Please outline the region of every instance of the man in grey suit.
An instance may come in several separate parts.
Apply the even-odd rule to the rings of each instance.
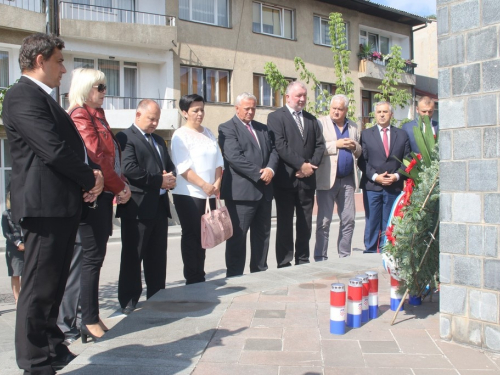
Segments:
[[[436,136],[438,132],[438,122],[431,120],[435,109],[435,105],[433,100],[429,96],[424,96],[418,101],[417,106],[417,112],[419,117],[428,116],[431,122],[434,135]],[[420,152],[415,139],[414,132],[414,128],[418,126],[418,121],[416,119],[412,121],[403,125],[402,129],[407,133],[410,143],[411,152],[419,153]]]
[[[225,200],[233,226],[233,235],[226,243],[226,257],[227,277],[242,275],[244,271],[246,255],[246,238],[249,228],[251,249],[250,272],[267,271],[267,259],[270,235],[273,188],[271,181],[277,168],[279,158],[265,125],[253,120],[256,110],[257,99],[252,94],[243,93],[236,98],[236,115],[230,120],[219,126],[219,142],[224,158],[225,168],[221,188],[221,198]]]

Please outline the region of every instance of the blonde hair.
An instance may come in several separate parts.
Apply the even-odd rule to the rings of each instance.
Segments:
[[[106,79],[105,74],[101,71],[93,69],[87,68],[77,68],[72,73],[72,77],[71,84],[69,92],[69,107],[71,108],[75,106],[83,106],[93,86],[99,84],[99,83],[106,84]]]

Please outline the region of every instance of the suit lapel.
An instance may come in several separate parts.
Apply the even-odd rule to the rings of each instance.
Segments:
[[[145,138],[145,136],[137,129],[135,125],[132,125],[131,129],[132,129],[133,134],[141,141],[146,150],[147,149],[150,153],[152,157],[153,157],[157,164],[160,168],[161,172],[163,170],[163,166],[161,165],[161,161],[158,154],[156,150],[153,150],[153,149]]]
[[[312,127],[311,123],[311,120],[307,119],[304,115],[304,111],[302,111],[303,124],[304,132],[303,140],[304,144],[307,142],[308,135],[309,133],[309,129],[310,131]],[[300,131],[299,132],[300,134]]]
[[[288,122],[291,122],[291,124],[294,129],[293,131],[295,132],[300,139],[302,139],[302,136],[295,120],[293,116],[290,112],[288,108],[289,107],[284,106],[283,109],[285,117],[286,118],[288,118]],[[306,129],[304,126],[304,131],[305,133]]]
[[[378,126],[376,125],[372,128],[373,130],[373,136],[375,139],[375,143],[377,146],[377,147],[384,157],[386,157],[385,149],[383,143]]]
[[[260,149],[258,144],[256,140],[246,126],[235,116],[233,119],[233,123],[235,127],[237,133],[253,145],[255,148]]]

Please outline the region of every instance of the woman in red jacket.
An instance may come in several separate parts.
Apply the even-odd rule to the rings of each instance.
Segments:
[[[82,137],[87,150],[87,156],[95,163],[99,165],[104,177],[104,191],[96,200],[96,204],[81,221],[79,229],[83,251],[80,284],[80,299],[82,314],[81,330],[82,341],[86,343],[88,335],[94,340],[102,336],[107,329],[99,317],[98,292],[100,271],[105,257],[107,242],[112,232],[113,199],[116,195],[118,204],[124,204],[129,200],[131,193],[126,180],[121,171],[121,154],[119,145],[106,120],[102,106],[106,90],[106,77],[100,70],[80,68],[73,71],[71,85],[69,93],[70,107],[68,111]]]

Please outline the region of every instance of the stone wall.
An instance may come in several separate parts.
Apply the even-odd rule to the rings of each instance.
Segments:
[[[441,306],[440,334],[441,338],[500,352],[499,296],[500,286],[499,232],[500,216],[499,164],[500,152],[500,57],[499,53],[500,29],[500,0],[437,0],[438,28],[438,49],[440,114],[440,169],[441,197],[440,258]]]

